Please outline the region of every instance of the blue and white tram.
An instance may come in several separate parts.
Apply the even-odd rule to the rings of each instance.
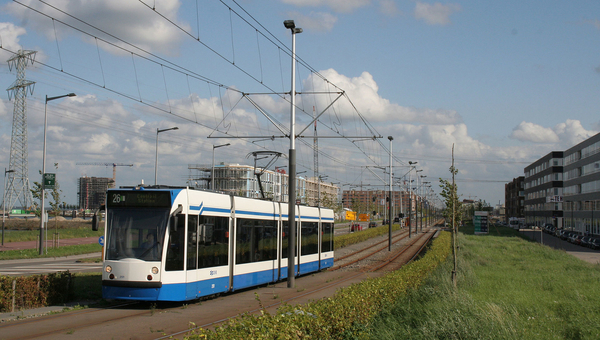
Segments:
[[[104,298],[155,301],[183,301],[272,282],[287,278],[289,225],[287,204],[239,197],[187,188],[164,188],[142,187],[133,188],[109,189],[107,193],[105,229],[104,267],[102,278],[102,293]],[[296,245],[295,274],[301,275],[333,266],[334,259],[333,244],[333,227],[334,215],[331,209],[297,206],[296,211]]]

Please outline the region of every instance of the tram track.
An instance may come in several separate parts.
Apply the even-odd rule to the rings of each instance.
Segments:
[[[417,234],[405,245],[397,245],[408,237],[406,231],[393,236],[394,254],[401,252],[396,256],[389,255],[380,260],[387,246],[381,247],[382,243],[388,242],[387,239],[357,249],[337,259],[337,263],[361,254],[359,262],[354,260],[343,266],[336,266],[317,274],[310,274],[296,279],[298,289],[287,288],[283,282],[237,292],[219,297],[188,304],[155,304],[135,302],[122,304],[105,308],[96,308],[51,315],[39,318],[24,320],[13,323],[0,324],[0,339],[44,339],[103,338],[128,339],[132,336],[138,339],[161,339],[182,337],[192,330],[202,328],[213,328],[245,314],[252,314],[266,311],[273,314],[281,304],[299,304],[331,295],[340,288],[376,275],[382,275],[387,271],[394,270],[396,261],[404,254],[411,260],[427,243],[434,233],[426,232]],[[350,269],[350,264],[363,263],[356,268]],[[260,296],[261,302],[257,308],[256,295]],[[415,245],[426,237],[428,240]],[[268,303],[270,298],[278,301]],[[370,263],[369,258],[377,257]],[[383,262],[388,261],[383,265],[375,265]],[[407,255],[414,252],[412,256]]]

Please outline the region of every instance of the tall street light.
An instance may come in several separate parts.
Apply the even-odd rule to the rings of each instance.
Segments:
[[[295,138],[295,97],[296,93],[295,82],[295,68],[296,64],[295,41],[295,35],[303,32],[302,28],[297,28],[293,20],[285,20],[284,23],[285,28],[290,30],[292,34],[292,54],[291,77],[291,88],[290,95],[291,99],[290,138],[289,160],[288,207],[288,222],[290,230],[288,241],[288,277],[287,288],[294,288],[295,284],[295,247],[296,239],[295,216],[295,202],[296,190],[295,186],[296,174],[296,161]]]
[[[178,127],[171,127],[173,128],[162,129],[158,129],[157,127],[156,142],[156,147],[155,166],[155,185],[157,185],[157,168],[158,150],[158,137],[159,133],[172,130],[178,130]]]
[[[67,97],[73,97],[77,95],[74,93],[67,94],[53,97],[48,97],[46,94],[45,101],[44,126],[43,152],[42,169],[41,194],[40,226],[39,247],[39,255],[43,255],[43,229],[44,223],[45,189],[44,179],[45,175],[45,167],[47,131],[47,103],[50,101]]]
[[[2,205],[3,207],[2,226],[2,236],[1,245],[4,246],[4,239],[5,221],[5,217],[6,213],[5,208],[5,200],[6,180],[6,174],[15,172],[15,170],[7,170],[5,167],[4,180],[3,197],[3,201]]]
[[[409,161],[409,172],[408,170],[409,178],[408,189],[409,197],[409,201],[408,222],[409,238],[413,237],[412,236],[411,226],[412,218],[412,186],[411,171],[417,167],[412,165],[419,163],[415,161],[416,162]]]
[[[214,166],[215,160],[215,149],[218,148],[228,146],[232,144],[228,143],[227,144],[217,145],[213,145],[212,148],[212,162],[211,181],[211,188],[214,192],[215,188],[214,182],[215,180],[215,176],[214,174],[215,170]]]
[[[389,225],[388,236],[389,240],[388,241],[388,251],[391,251],[392,239],[392,203],[393,199],[392,190],[392,145],[393,137],[388,135],[388,139],[390,142],[390,150],[389,165],[390,169],[389,174],[389,184],[388,215],[388,221]],[[402,219],[399,219],[400,223],[400,227],[402,227]],[[400,196],[402,196],[402,190],[400,190]],[[402,202],[399,203],[402,204]]]

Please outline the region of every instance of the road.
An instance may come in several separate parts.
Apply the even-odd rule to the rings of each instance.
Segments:
[[[24,276],[36,274],[43,274],[69,270],[71,272],[100,272],[102,269],[102,263],[93,263],[77,262],[81,259],[88,258],[100,257],[101,253],[91,253],[93,254],[76,255],[57,258],[24,259],[14,260],[6,260],[0,261],[0,275],[15,276]]]

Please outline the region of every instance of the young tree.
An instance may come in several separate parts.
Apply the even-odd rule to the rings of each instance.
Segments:
[[[62,190],[60,190],[60,186],[58,180],[56,180],[55,185],[51,192],[51,194],[52,200],[50,201],[51,209],[51,210],[54,214],[55,218],[55,234],[57,231],[57,222],[58,222],[57,218],[60,212],[60,206],[62,202],[61,201],[61,196]],[[58,170],[58,163],[54,163],[54,165],[57,172]]]
[[[30,190],[33,196],[34,201],[35,200],[35,199],[39,200],[39,204],[35,201],[33,203],[33,210],[35,215],[41,218],[41,207],[40,209],[42,194],[42,186],[40,182],[35,182],[34,180],[33,184],[33,188],[31,189]],[[40,177],[42,175],[41,170],[39,170]],[[46,192],[45,194],[45,199],[48,197]]]
[[[455,175],[459,172],[454,166],[454,144],[452,147],[452,164],[449,170],[452,175],[452,182],[447,181],[440,178],[440,186],[442,189],[441,195],[444,199],[446,207],[443,211],[443,215],[446,219],[446,221],[450,220],[452,224],[452,237],[453,259],[454,265],[451,276],[454,287],[458,286],[457,285],[457,227],[460,222],[462,205],[458,200],[457,187],[455,181]]]
[[[448,224],[453,225],[459,225],[462,220],[462,208],[463,204],[459,201],[457,193],[457,188],[456,184],[452,185],[450,181],[440,178],[440,186],[442,190],[441,195],[444,199],[445,207],[442,213]]]

